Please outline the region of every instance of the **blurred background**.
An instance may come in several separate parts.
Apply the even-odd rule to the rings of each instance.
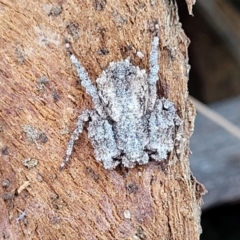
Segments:
[[[194,17],[189,16],[186,5],[185,0],[179,0],[178,5],[180,20],[185,31],[191,42],[189,49],[189,60],[191,67],[189,85],[189,91],[190,95],[207,105],[210,108],[240,128],[240,0],[198,0],[193,9]],[[192,172],[199,182],[203,183],[208,192],[204,197],[203,211],[201,221],[203,232],[201,236],[201,240],[240,240],[240,139],[230,133],[225,129],[198,112],[195,123],[195,130],[191,140],[191,147],[192,155],[190,161]]]

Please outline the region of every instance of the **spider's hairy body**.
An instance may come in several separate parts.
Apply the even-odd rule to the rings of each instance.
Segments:
[[[79,116],[76,128],[71,137],[66,154],[66,158],[60,167],[63,168],[69,160],[73,149],[74,143],[83,129],[84,122],[89,121],[88,134],[94,149],[95,156],[98,161],[101,161],[106,169],[113,169],[120,163],[129,168],[133,167],[137,164],[145,164],[149,162],[150,158],[159,161],[166,159],[168,153],[172,150],[174,146],[176,127],[181,125],[181,121],[172,102],[164,98],[157,98],[157,86],[159,66],[158,61],[158,53],[159,37],[154,37],[152,44],[152,50],[150,54],[149,67],[149,75],[145,70],[141,70],[138,66],[134,66],[128,59],[117,62],[111,62],[105,71],[104,70],[96,80],[96,88],[91,82],[85,69],[79,62],[67,44],[67,49],[70,54],[70,58],[77,70],[81,85],[85,87],[86,91],[92,98],[94,106],[94,110],[86,110]]]

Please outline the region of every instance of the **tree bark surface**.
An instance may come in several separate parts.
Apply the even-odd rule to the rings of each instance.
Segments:
[[[176,5],[168,1],[107,1],[103,0],[69,1],[58,1],[58,3],[46,3],[39,1],[2,1],[0,3],[0,102],[0,146],[1,150],[0,173],[1,182],[0,215],[0,229],[1,239],[139,239],[167,239],[190,240],[199,239],[200,231],[200,207],[203,188],[192,176],[189,166],[189,139],[192,133],[195,114],[193,106],[188,99],[187,85],[189,68],[187,49],[189,42],[183,31],[179,22]],[[68,167],[61,172],[57,171],[64,157],[70,134],[74,128],[78,116],[83,110],[93,108],[91,99],[77,82],[78,78],[65,49],[64,40],[68,39],[71,43],[74,51],[94,82],[97,77],[111,61],[117,61],[129,57],[134,64],[148,70],[148,61],[152,38],[157,31],[160,38],[159,60],[160,66],[159,97],[164,97],[173,101],[184,123],[183,133],[184,139],[178,148],[169,155],[169,159],[161,163],[150,162],[149,164],[129,169],[105,170],[100,163],[95,160],[92,147],[85,130],[75,145],[75,149]],[[190,12],[193,1],[187,1]]]

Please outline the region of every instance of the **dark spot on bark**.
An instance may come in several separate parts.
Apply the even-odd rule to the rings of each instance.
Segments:
[[[72,39],[77,40],[79,37],[79,25],[77,23],[71,22],[67,25],[67,28],[68,34],[69,34],[74,38]]]
[[[138,188],[136,184],[135,183],[131,183],[127,185],[127,189],[129,193],[136,193],[138,190]]]
[[[45,143],[49,140],[48,139],[45,133],[41,133],[39,136],[39,140],[43,143]]]
[[[57,16],[61,14],[62,10],[62,6],[58,5],[57,6],[53,6],[50,11],[48,15],[49,16]]]
[[[93,0],[93,8],[94,6],[95,10],[100,11],[102,11],[104,8],[106,4],[106,0]]]
[[[3,147],[2,150],[2,155],[9,155],[8,148],[7,147]]]
[[[8,188],[10,185],[10,181],[8,179],[4,179],[2,182],[2,187],[4,188]]]

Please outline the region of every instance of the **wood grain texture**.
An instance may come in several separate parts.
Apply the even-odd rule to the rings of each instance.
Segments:
[[[192,176],[189,167],[189,139],[192,133],[195,110],[187,98],[188,62],[187,49],[189,42],[180,25],[175,6],[164,1],[151,1],[144,3],[133,1],[60,1],[60,5],[34,1],[20,1],[0,1],[0,102],[0,146],[2,150],[0,166],[0,177],[2,182],[0,206],[0,233],[3,239],[144,239],[198,239],[201,230],[199,222],[202,187]],[[170,155],[168,160],[160,164],[152,163],[132,169],[119,169],[115,171],[106,171],[94,158],[93,151],[85,130],[77,143],[69,166],[61,173],[57,171],[64,156],[69,137],[68,129],[72,132],[78,114],[85,109],[92,107],[91,100],[77,83],[77,77],[65,51],[64,39],[71,41],[73,49],[81,62],[90,74],[93,81],[111,61],[116,61],[130,56],[133,63],[147,69],[152,37],[154,33],[152,27],[158,22],[161,43],[159,95],[167,97],[175,103],[184,122],[184,141]],[[35,167],[25,167],[22,161],[27,158],[39,160]],[[26,209],[26,217],[18,221],[16,219]],[[35,131],[26,132],[26,126],[31,126]],[[137,50],[144,54],[144,58],[137,57]],[[27,134],[32,134],[31,140]]]

